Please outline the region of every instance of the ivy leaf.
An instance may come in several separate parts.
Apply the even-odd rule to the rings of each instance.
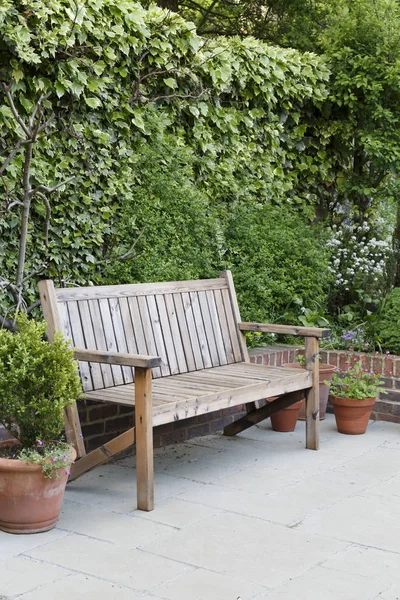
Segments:
[[[101,101],[97,98],[92,98],[94,97],[88,98],[85,97],[85,100],[86,104],[92,108],[97,108],[101,106],[102,105]]]

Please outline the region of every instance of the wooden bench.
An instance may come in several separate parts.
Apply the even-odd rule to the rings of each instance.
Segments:
[[[307,401],[306,432],[306,448],[317,450],[319,446],[318,429],[319,422],[318,339],[328,334],[328,330],[303,327],[249,323],[242,324],[231,274],[226,270],[218,279],[78,288],[55,288],[52,281],[40,281],[39,288],[43,312],[48,324],[48,334],[51,342],[55,330],[61,330],[74,345],[86,398],[93,401],[135,406],[135,427],[86,455],[77,408],[75,403],[65,411],[66,439],[76,447],[78,458],[72,472],[73,479],[136,443],[137,503],[139,509],[148,511],[154,508],[153,453],[152,427],[238,405],[245,405],[248,415],[225,427],[224,435],[235,435],[297,401],[304,389]],[[243,331],[255,331],[305,336],[306,370],[263,366],[250,363]],[[265,404],[258,401],[277,396],[278,400]]]

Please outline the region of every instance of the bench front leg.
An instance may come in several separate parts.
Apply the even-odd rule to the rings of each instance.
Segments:
[[[313,386],[305,391],[306,401],[306,449],[319,450],[319,343],[317,338],[313,337],[305,337],[305,351],[306,369],[311,371]]]
[[[136,449],[137,494],[137,506],[139,510],[150,511],[154,510],[154,472],[153,449],[152,393],[152,376],[150,368],[135,368],[135,427]]]

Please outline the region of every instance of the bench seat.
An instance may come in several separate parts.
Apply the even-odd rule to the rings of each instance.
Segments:
[[[312,387],[312,378],[311,371],[264,366],[243,362],[155,379],[152,386],[153,408],[153,426],[180,420],[222,409],[257,401],[265,398],[306,389]],[[134,383],[89,392],[85,395],[88,400],[134,406]]]

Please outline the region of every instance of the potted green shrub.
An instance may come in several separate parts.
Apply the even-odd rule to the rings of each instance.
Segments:
[[[365,361],[365,357],[364,357],[350,365],[345,373],[335,373],[331,381],[326,382],[330,389],[330,397],[334,410],[337,428],[340,433],[355,435],[364,434],[367,428],[369,419],[378,393],[378,388],[381,384],[381,380],[380,375],[373,373],[366,368]]]
[[[0,329],[0,423],[16,438],[16,445],[0,448],[0,530],[12,533],[29,533],[46,531],[54,526],[58,519],[70,467],[76,455],[74,448],[59,440],[63,430],[63,409],[81,395],[82,391],[76,362],[73,358],[73,351],[60,333],[55,335],[54,343],[50,344],[45,339],[46,323],[31,321],[24,313],[17,316],[17,333]]]

